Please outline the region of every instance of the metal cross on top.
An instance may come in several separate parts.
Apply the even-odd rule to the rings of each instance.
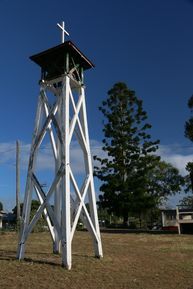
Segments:
[[[62,43],[64,43],[65,39],[65,34],[69,36],[69,34],[65,29],[65,25],[64,21],[62,21],[62,25],[61,26],[58,22],[57,25],[62,31]]]

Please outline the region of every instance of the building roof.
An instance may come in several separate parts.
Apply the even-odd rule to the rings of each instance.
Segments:
[[[65,41],[65,42],[59,45],[46,50],[30,57],[30,59],[40,66],[42,68],[47,71],[49,71],[50,67],[57,67],[58,72],[60,72],[60,74],[64,74],[65,59],[65,55],[68,53],[74,59],[75,63],[78,63],[85,70],[94,67],[94,65],[77,47],[70,41]]]

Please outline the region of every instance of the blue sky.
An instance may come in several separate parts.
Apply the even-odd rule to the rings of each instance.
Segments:
[[[126,82],[129,88],[134,89],[138,97],[142,98],[152,126],[151,134],[153,139],[160,139],[161,143],[159,152],[164,159],[174,164],[185,174],[185,163],[193,159],[193,145],[184,136],[184,124],[189,115],[187,100],[193,93],[193,1],[187,0],[99,0],[88,1],[36,0],[32,1],[22,0],[0,0],[0,82],[1,86],[0,93],[1,100],[0,113],[0,199],[4,204],[5,209],[10,209],[14,206],[15,198],[15,142],[18,138],[22,142],[21,199],[24,190],[29,148],[33,132],[34,120],[39,90],[38,83],[40,76],[40,68],[29,60],[29,56],[59,44],[61,40],[61,34],[56,24],[64,20],[66,24],[66,28],[70,34],[69,39],[76,44],[85,55],[97,66],[93,70],[86,71],[85,76],[89,129],[93,152],[99,151],[102,137],[102,117],[98,108],[110,88],[118,81]],[[46,165],[48,160],[44,151],[42,156]]]

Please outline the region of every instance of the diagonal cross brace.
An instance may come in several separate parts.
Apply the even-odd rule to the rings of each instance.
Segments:
[[[82,140],[81,146],[83,150],[87,153],[88,153],[88,150],[86,141],[84,133],[82,127],[79,117],[80,110],[82,105],[83,105],[83,100],[82,93],[79,97],[79,99],[77,105],[75,103],[73,95],[71,90],[68,92],[70,93],[70,97],[74,111],[74,115],[70,123],[70,127],[69,138],[71,140],[73,133],[74,132],[76,123],[78,124],[78,129],[79,127],[80,135],[76,130],[75,133],[78,139],[78,141]]]
[[[36,176],[33,173],[32,178],[32,180],[34,184],[35,189],[37,190],[37,194],[40,199],[40,200],[42,206],[45,202],[45,208],[47,212],[49,217],[53,224],[56,229],[57,232],[60,237],[61,237],[61,232],[59,224],[54,214],[53,209],[52,209],[50,204],[46,200],[46,195],[41,186]],[[50,228],[50,224],[48,223],[49,228],[52,235],[52,229]]]
[[[72,184],[76,192],[82,207],[83,211],[88,222],[88,224],[90,227],[91,231],[95,238],[96,238],[97,242],[99,242],[99,239],[94,226],[92,221],[90,217],[87,209],[82,199],[82,197],[79,190],[78,186],[74,177],[70,169],[70,175],[72,182]]]
[[[39,207],[36,214],[32,219],[26,231],[25,241],[27,238],[27,237],[32,230],[35,225],[39,219],[43,212],[49,200],[55,189],[61,178],[64,174],[65,170],[65,165],[62,163],[51,186],[45,199],[44,198],[44,203]]]
[[[84,200],[86,196],[88,188],[90,181],[90,176],[88,175],[85,179],[85,180],[80,191],[81,200],[78,201],[79,205],[76,207],[76,211],[74,221],[71,232],[71,233],[72,238],[71,236],[72,239],[76,228],[76,226],[78,222],[84,202]],[[72,172],[69,173],[72,174]],[[79,199],[79,197],[76,198]]]
[[[69,136],[70,140],[71,140],[74,129],[77,121],[79,117],[78,116],[82,103],[82,97],[80,96],[78,100],[77,107],[75,104],[72,93],[70,93],[71,100],[74,112],[74,115],[70,123],[70,127],[69,131],[70,129]]]
[[[45,122],[42,128],[37,137],[33,147],[32,150],[30,158],[33,159],[34,157],[35,152],[40,145],[46,133],[46,131],[51,123],[58,109],[58,103],[56,103],[52,108],[49,113],[48,117],[47,117]]]
[[[50,107],[47,97],[44,90],[43,89],[40,93],[42,100],[43,103],[47,112],[46,111],[46,116],[48,119],[49,115],[51,115],[51,119],[53,124],[54,124],[56,132],[61,144],[63,145],[62,135],[61,134],[61,130],[56,119],[55,114],[57,113],[58,109],[58,108],[60,105],[61,100],[59,96],[58,99],[55,105],[51,108]],[[53,110],[55,106],[56,105],[57,105],[57,109],[56,113],[52,113],[52,108]],[[50,125],[51,127],[51,122],[48,127],[48,129]]]
[[[44,210],[44,215],[47,222],[50,233],[53,241],[55,241],[54,227],[52,225],[49,214],[48,215],[48,211],[46,207]],[[41,205],[44,201],[40,194],[38,189],[36,185],[34,183],[34,188],[40,202]]]

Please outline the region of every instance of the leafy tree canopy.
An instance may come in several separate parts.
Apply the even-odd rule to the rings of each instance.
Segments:
[[[191,196],[187,196],[183,198],[180,202],[180,206],[183,207],[188,208],[186,207],[193,209],[193,197]]]
[[[35,215],[34,214],[38,209],[40,205],[40,202],[37,200],[32,200],[31,205],[31,215]],[[17,212],[17,206],[15,206],[12,211],[14,215],[15,214],[16,216]],[[23,207],[23,203],[20,203],[20,212],[22,216]]]

